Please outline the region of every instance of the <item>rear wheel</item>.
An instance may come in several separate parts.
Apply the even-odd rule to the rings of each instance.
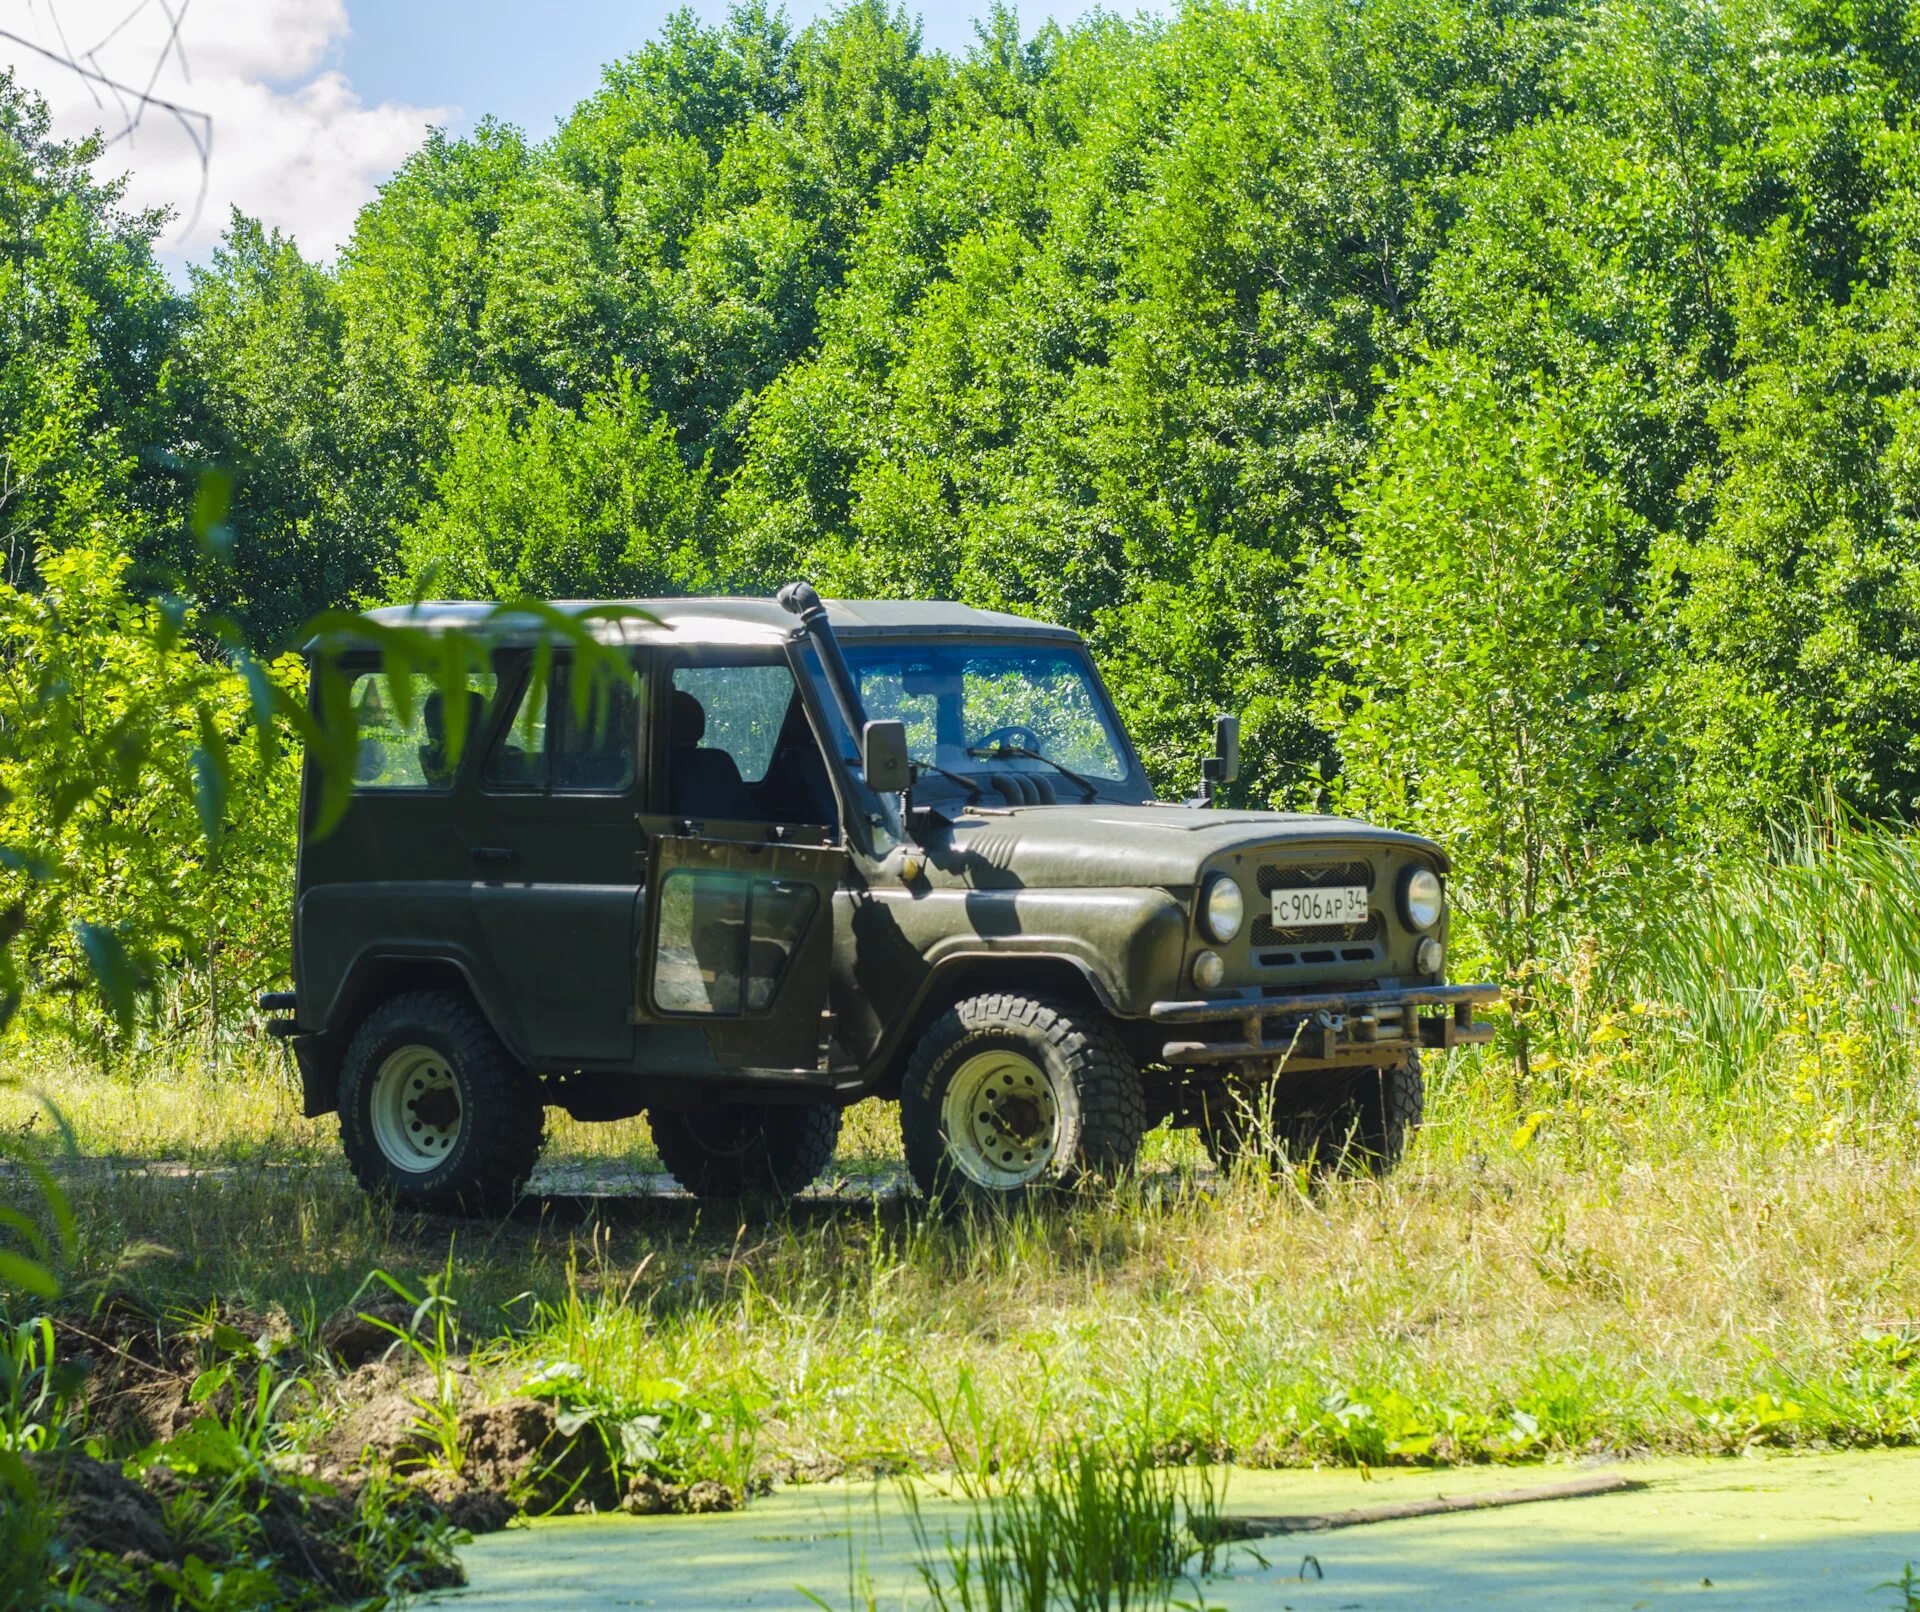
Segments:
[[[1112,1175],[1131,1164],[1145,1128],[1145,1096],[1137,1067],[1118,1037],[1098,1017],[1045,1001],[992,993],[960,1001],[936,1021],[911,1058],[901,1098],[901,1125],[908,1167],[921,1191],[938,1201],[1009,1202],[1092,1175]]]
[[[544,1113],[536,1083],[519,1067],[472,1004],[457,993],[424,991],[403,993],[376,1006],[357,1030],[343,1061],[339,1094],[342,1146],[362,1188],[410,1210],[504,1213],[521,1193],[543,1145]]]
[[[1290,1163],[1309,1163],[1318,1175],[1347,1171],[1383,1176],[1398,1166],[1424,1113],[1424,1084],[1417,1054],[1410,1053],[1402,1063],[1384,1068],[1317,1071],[1282,1077],[1261,1091],[1231,1091],[1209,1103],[1200,1132],[1216,1164],[1225,1171],[1245,1161],[1269,1170]]]
[[[691,1112],[649,1111],[649,1125],[664,1166],[683,1187],[699,1197],[724,1200],[789,1197],[813,1183],[833,1160],[839,1136],[842,1109],[833,1105],[736,1104],[724,1108]]]

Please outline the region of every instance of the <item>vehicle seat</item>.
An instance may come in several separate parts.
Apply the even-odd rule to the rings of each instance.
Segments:
[[[457,762],[447,755],[444,693],[437,689],[426,697],[422,707],[423,742],[417,747],[422,774],[430,785],[444,785],[451,782]],[[478,742],[485,711],[485,698],[478,690],[468,690],[466,696],[468,704],[466,731],[463,736],[463,754]]]
[[[676,689],[671,700],[670,792],[673,814],[688,818],[757,821],[762,815],[742,779],[733,757],[727,751],[702,747],[706,721],[705,709],[692,694]]]
[[[827,769],[797,695],[788,710],[764,778],[756,790],[767,818],[775,822],[828,826],[836,820],[837,810]]]

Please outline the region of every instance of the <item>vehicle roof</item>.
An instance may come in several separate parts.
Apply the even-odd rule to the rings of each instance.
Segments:
[[[637,616],[605,621],[595,626],[595,637],[614,643],[742,644],[783,642],[794,634],[799,622],[772,599],[752,597],[696,597],[692,598],[550,601],[553,610],[575,616],[594,610],[631,610],[652,617],[650,621]],[[1069,629],[1026,617],[941,601],[827,600],[828,618],[836,634],[849,639],[941,635],[970,636],[1034,636],[1074,641],[1079,637]],[[472,601],[425,601],[415,605],[385,607],[368,612],[369,619],[383,625],[420,627],[430,631],[479,630],[494,638],[532,638],[540,635],[539,621],[530,614],[501,612],[498,605]]]

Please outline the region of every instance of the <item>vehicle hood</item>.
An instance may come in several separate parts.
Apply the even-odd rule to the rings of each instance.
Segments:
[[[977,887],[1114,886],[1175,886],[1192,884],[1209,861],[1225,852],[1271,846],[1281,850],[1325,847],[1417,847],[1431,855],[1444,873],[1448,862],[1438,846],[1420,836],[1340,817],[1295,813],[1217,810],[1180,806],[1051,805],[968,812],[926,834],[923,847],[934,866]]]

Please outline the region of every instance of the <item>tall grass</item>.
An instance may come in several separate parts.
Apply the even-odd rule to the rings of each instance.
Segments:
[[[1197,1582],[1213,1572],[1218,1521],[1224,1484],[1216,1469],[1166,1469],[1150,1447],[1103,1444],[1070,1435],[998,1494],[972,1498],[962,1528],[934,1535],[911,1484],[903,1487],[918,1554],[916,1569],[934,1612],[1165,1612],[1183,1575]]]
[[[1808,821],[1778,835],[1771,849],[1722,856],[1671,909],[1644,915],[1637,952],[1628,959],[1624,978],[1636,1004],[1658,1016],[1662,1064],[1708,1096],[1728,1095],[1752,1084],[1802,1083],[1819,1066],[1841,1075],[1863,1094],[1912,1104],[1920,1003],[1920,843],[1857,820]]]
[[[1779,832],[1768,845],[1735,850],[1655,882],[1629,925],[1609,925],[1604,939],[1574,930],[1535,970],[1532,1052],[1522,1069],[1500,1051],[1437,1062],[1429,1070],[1429,1126],[1422,1151],[1476,1154],[1504,1128],[1523,1146],[1536,1134],[1575,1146],[1562,1153],[1575,1163],[1596,1153],[1685,1169],[1705,1151],[1753,1143],[1862,1148],[1912,1158],[1920,1137],[1920,840],[1835,813]]]

